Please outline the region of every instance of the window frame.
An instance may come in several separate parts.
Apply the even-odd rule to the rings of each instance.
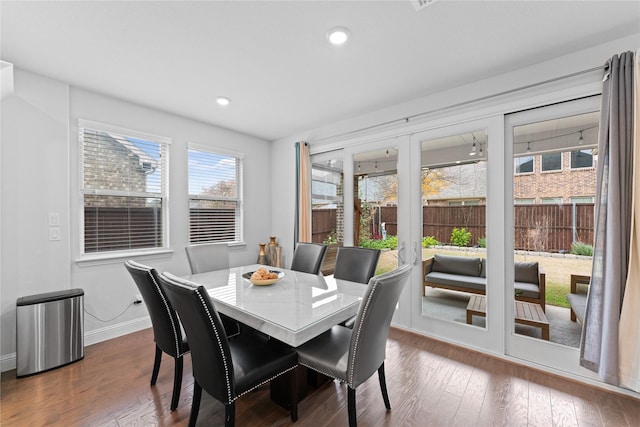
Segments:
[[[594,203],[595,197],[596,196],[572,196],[569,203],[574,204],[587,204]],[[590,200],[585,200],[588,199]]]
[[[530,205],[535,204],[535,198],[515,198],[514,200],[514,204],[517,205]]]
[[[189,142],[187,145],[187,151],[186,155],[187,163],[186,169],[187,199],[187,215],[189,219],[188,228],[187,240],[190,245],[209,243],[225,243],[228,245],[240,245],[244,244],[244,202],[243,191],[244,161],[245,157],[244,153],[234,151],[197,143]],[[190,151],[198,151],[216,155],[234,158],[236,162],[236,197],[228,197],[212,196],[192,195],[189,190],[190,180],[190,172],[189,165]],[[200,201],[220,201],[227,202],[231,201],[237,203],[237,209],[235,217],[236,227],[233,240],[200,240],[194,241],[191,231],[191,202],[195,200]]]
[[[557,196],[553,197],[541,197],[540,202],[540,204],[549,204],[556,205],[563,204],[564,202],[562,197],[561,196]]]
[[[527,154],[529,155],[517,156],[519,157],[514,157],[514,175],[518,176],[534,174],[535,172],[535,156],[531,154]],[[529,157],[531,158],[532,170],[530,171],[522,172],[518,172],[518,166],[520,166],[524,163],[520,163],[520,165],[516,165],[516,160],[519,159],[523,159],[527,158]]]
[[[83,119],[78,119],[78,194],[79,200],[78,204],[79,216],[78,227],[79,233],[78,263],[113,259],[141,255],[170,252],[169,205],[169,171],[171,138],[150,133]],[[161,160],[160,193],[149,192],[134,192],[127,190],[99,190],[85,188],[84,176],[85,158],[85,128],[93,131],[116,134],[122,137],[142,140],[158,144],[162,155]],[[136,198],[141,197],[158,198],[161,202],[161,214],[159,219],[162,231],[160,237],[161,244],[159,246],[97,251],[87,252],[85,246],[85,195],[99,195]]]
[[[586,170],[594,168],[595,162],[595,157],[593,154],[593,149],[586,148],[584,149],[571,150],[569,153],[570,153],[569,158],[570,156],[569,163],[569,169],[573,171],[580,170]],[[580,152],[584,152],[585,151],[591,151],[590,155],[591,159],[591,164],[590,166],[586,166],[574,167],[573,162],[574,157],[574,153]]]
[[[564,161],[563,157],[563,152],[551,152],[547,153],[544,153],[540,154],[540,172],[543,173],[548,173],[561,172],[563,169],[563,161]],[[555,169],[545,169],[545,156],[550,156],[552,155],[559,156],[560,161],[559,163],[559,167]]]

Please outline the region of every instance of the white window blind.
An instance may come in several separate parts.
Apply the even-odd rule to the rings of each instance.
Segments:
[[[157,248],[165,247],[166,226],[165,221],[166,214],[168,141],[158,141],[127,135],[125,133],[81,122],[80,129],[80,137],[82,158],[81,185],[84,218],[83,225],[83,253],[90,253]]]
[[[241,174],[242,156],[238,154],[224,154],[190,146],[188,150],[188,173],[190,228],[189,237],[190,243],[221,242],[238,242],[242,240],[241,225],[242,221]]]

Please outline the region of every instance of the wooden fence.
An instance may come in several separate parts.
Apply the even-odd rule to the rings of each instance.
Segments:
[[[515,237],[514,242],[516,250],[555,252],[571,250],[571,244],[576,241],[593,245],[594,233],[594,204],[566,204],[518,205],[514,206]],[[479,244],[478,240],[486,236],[486,206],[424,206],[423,211],[423,236],[433,236],[438,242],[449,243],[453,228],[464,228],[471,233],[470,247]],[[313,210],[313,242],[322,242],[330,232],[336,230],[335,209]],[[371,227],[377,227],[379,222],[384,223],[387,235],[397,235],[397,207],[382,207],[373,215]]]
[[[317,243],[322,243],[332,232],[335,233],[337,229],[337,209],[318,209],[316,210],[312,210],[312,242]]]

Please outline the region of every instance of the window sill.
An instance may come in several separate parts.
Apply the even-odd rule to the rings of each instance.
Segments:
[[[174,251],[169,248],[161,248],[163,249],[130,251],[124,252],[119,252],[96,254],[80,255],[75,261],[78,266],[82,267],[109,264],[122,263],[124,260],[133,258],[140,259],[146,259],[166,257],[171,256]]]

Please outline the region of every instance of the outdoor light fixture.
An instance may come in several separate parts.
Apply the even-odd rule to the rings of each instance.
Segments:
[[[474,135],[473,137],[473,142],[471,150],[469,153],[470,156],[472,156],[476,155],[476,149],[477,151],[476,143],[476,139]]]
[[[341,45],[345,43],[348,39],[350,35],[350,31],[343,27],[335,27],[330,29],[327,34],[327,38],[331,44],[336,45]]]
[[[584,142],[583,135],[583,131],[580,131],[580,136],[578,142],[579,145],[582,145]]]
[[[529,153],[531,152],[530,146],[530,142],[527,142],[527,147],[526,152]]]

